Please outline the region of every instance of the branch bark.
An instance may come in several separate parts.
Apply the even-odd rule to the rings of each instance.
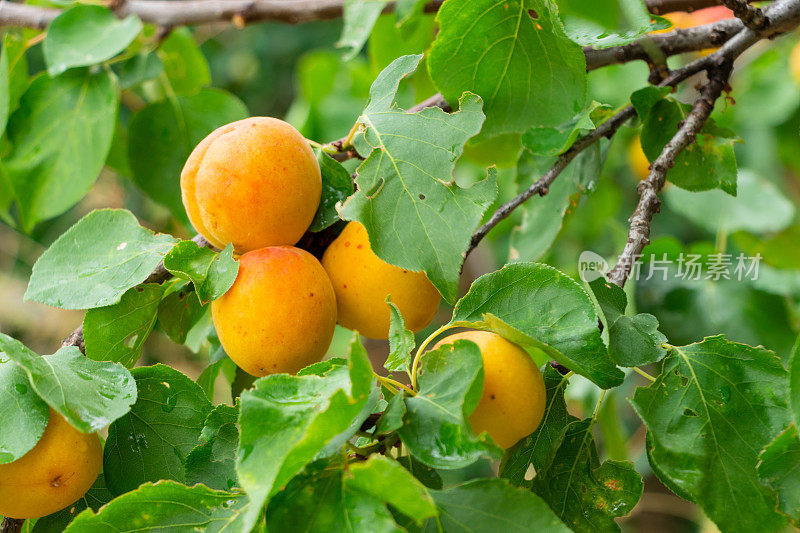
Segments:
[[[319,20],[327,20],[342,17],[344,0],[123,0],[118,2],[115,11],[120,17],[135,14],[145,22],[167,27],[182,25],[195,25],[224,22],[239,26],[246,23],[272,21],[295,24]],[[0,0],[0,26],[26,27],[36,29],[45,29],[52,20],[61,13],[61,9],[14,3],[7,0]],[[718,0],[647,0],[646,4],[652,14],[662,14],[675,11],[691,11],[720,4]],[[425,12],[436,12],[445,0],[431,0],[424,7]],[[394,11],[395,2],[388,2],[383,12]]]
[[[745,0],[722,0],[722,4],[735,13],[735,16],[743,22],[749,29],[756,31],[760,31],[764,29],[768,23],[768,21],[762,10],[758,7],[752,6]]]
[[[0,533],[19,533],[22,529],[24,523],[24,519],[17,519],[5,517],[0,525]]]

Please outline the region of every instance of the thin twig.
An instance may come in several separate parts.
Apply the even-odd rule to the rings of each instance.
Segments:
[[[627,242],[617,263],[608,274],[609,281],[623,287],[636,261],[649,241],[651,220],[660,207],[660,200],[658,196],[666,181],[666,175],[680,153],[695,140],[712,111],[715,103],[725,88],[735,59],[751,46],[760,40],[795,27],[800,21],[800,3],[796,0],[781,0],[769,5],[766,14],[770,24],[759,31],[746,28],[739,32],[717,51],[690,64],[703,63],[709,79],[702,88],[687,118],[682,121],[676,134],[664,147],[658,157],[650,166],[650,174],[637,186],[640,198],[631,218]]]

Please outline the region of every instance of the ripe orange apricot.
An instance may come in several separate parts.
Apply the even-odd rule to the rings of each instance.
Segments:
[[[789,65],[791,73],[796,82],[800,85],[800,42],[794,46],[790,55]]]
[[[350,222],[339,236],[326,250],[322,259],[322,264],[331,280],[336,294],[339,324],[347,328],[359,331],[363,336],[379,339],[388,339],[390,323],[390,312],[386,299],[391,295],[391,302],[401,311],[407,328],[417,333],[433,320],[442,297],[423,272],[414,272],[386,263],[375,255],[370,245],[368,234],[364,226],[358,222]]]
[[[640,138],[637,134],[629,143],[627,151],[628,160],[629,164],[637,178],[641,180],[647,178],[650,172],[649,167],[650,163],[643,150],[641,144]]]
[[[544,415],[546,397],[544,380],[531,355],[517,345],[492,332],[472,330],[451,335],[438,342],[434,348],[462,339],[474,342],[481,351],[484,368],[484,382],[482,396],[475,410],[470,416],[470,422],[476,434],[486,431],[496,443],[505,450],[537,429]]]
[[[293,245],[298,241],[311,224],[321,198],[321,176],[318,162],[306,139],[288,123],[274,118],[252,117],[220,127],[200,142],[188,158],[181,174],[182,200],[189,218],[195,229],[216,247],[223,248],[230,242],[239,254],[268,246]]]
[[[305,367],[322,359],[331,343],[336,322],[336,303],[333,289],[326,273],[316,258],[304,250],[287,246],[264,248],[246,253],[240,257],[238,275],[232,287],[220,298],[212,302],[212,318],[221,343],[229,357],[243,370],[255,376],[279,373],[295,373]]]
[[[35,446],[22,457],[13,462],[0,465],[0,515],[20,519],[37,518],[51,514],[68,506],[84,495],[94,482],[102,469],[102,447],[100,439],[96,433],[84,434],[73,427],[57,412],[50,410],[49,421],[42,436]]]

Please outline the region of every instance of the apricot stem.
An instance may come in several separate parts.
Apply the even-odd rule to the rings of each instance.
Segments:
[[[420,359],[425,349],[435,338],[445,331],[454,327],[453,325],[448,324],[439,328],[426,338],[420,345],[416,352],[413,362],[410,374],[411,384],[411,389],[417,390],[417,373]]]
[[[635,366],[631,368],[637,373],[652,382],[656,382],[656,378],[644,371],[639,368]]]
[[[379,381],[390,388],[394,388],[397,393],[400,389],[408,393],[412,396],[416,396],[416,391],[401,383],[397,381],[387,377],[378,375],[379,374],[372,372]]]

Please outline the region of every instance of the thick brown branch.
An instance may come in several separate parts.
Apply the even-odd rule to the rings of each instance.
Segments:
[[[743,22],[749,29],[756,31],[761,31],[767,26],[768,21],[762,10],[758,7],[752,6],[745,0],[721,0],[721,3],[734,12],[735,16]]]

